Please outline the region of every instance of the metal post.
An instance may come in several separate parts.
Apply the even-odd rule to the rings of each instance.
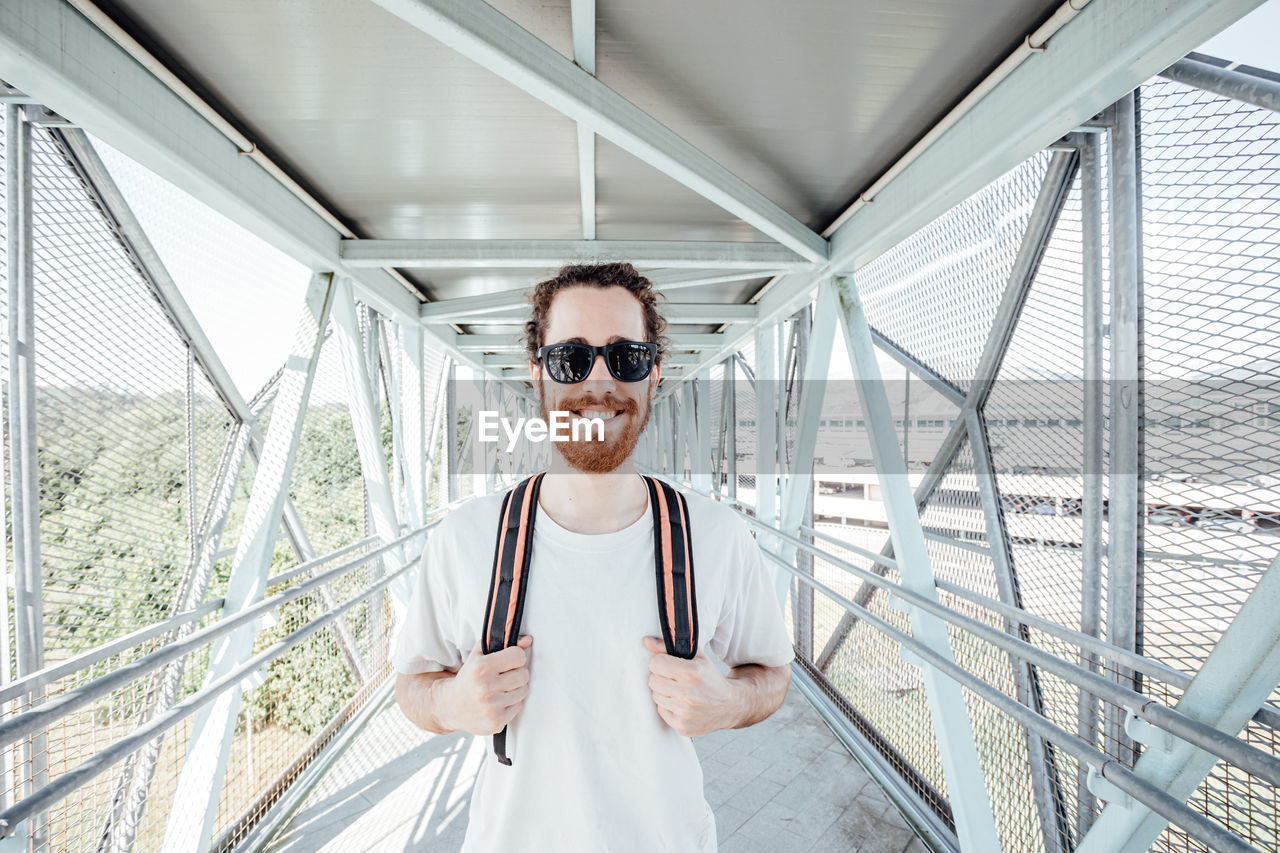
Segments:
[[[471,411],[468,432],[470,442],[472,469],[472,495],[476,496],[487,493],[491,490],[490,483],[489,467],[486,450],[487,444],[479,440],[479,417],[482,410],[488,407],[488,384],[487,377],[479,371],[473,371],[472,382],[475,399]]]
[[[803,356],[799,371],[798,390],[792,396],[798,396],[795,407],[796,433],[793,463],[783,487],[780,530],[790,536],[799,536],[801,523],[807,518],[811,522],[815,487],[814,464],[815,451],[835,335],[836,311],[834,292],[828,287],[821,287],[817,295],[817,305],[810,322],[807,309],[800,322],[812,328],[802,328],[799,338],[803,343]],[[794,589],[798,596],[792,600],[796,642],[804,649],[807,657],[812,656],[812,629],[813,587],[798,582]],[[797,557],[795,545],[779,543],[778,555],[788,563]],[[812,573],[812,555],[801,552],[802,566]]]
[[[684,458],[681,440],[679,401],[678,394],[672,394],[668,400],[669,414],[669,430],[670,457],[668,471],[672,477],[678,480],[683,479],[684,469]]]
[[[237,613],[259,600],[264,592],[285,498],[334,291],[331,273],[318,273],[312,277],[295,341],[280,382],[262,456],[245,513],[245,519],[226,592],[224,612]],[[168,853],[183,853],[204,847],[212,833],[242,691],[239,684],[200,709],[192,729],[193,734],[169,815],[162,849]],[[215,641],[210,653],[206,684],[226,675],[251,657],[257,626],[245,626]]]
[[[724,360],[727,429],[726,434],[726,485],[728,498],[736,501],[738,487],[737,464],[737,430],[738,414],[736,396],[736,384],[737,364],[734,356]]]
[[[776,404],[779,379],[777,372],[777,346],[778,323],[756,328],[755,336],[757,448],[755,464],[755,501],[756,517],[769,524],[775,523],[776,513],[777,448],[778,444]],[[760,544],[772,550],[772,543],[766,540]]]
[[[1081,632],[1101,638],[1102,610],[1102,524],[1104,437],[1103,390],[1103,290],[1101,141],[1098,134],[1088,134],[1081,150],[1083,367],[1083,446]],[[1098,744],[1098,707],[1096,697],[1082,688],[1079,693],[1077,734],[1090,745]],[[1088,830],[1097,807],[1095,799],[1087,786],[1087,768],[1080,767],[1077,786],[1079,800],[1077,834],[1081,836]],[[1091,652],[1082,652],[1081,664],[1095,671],[1099,669],[1099,658]]]
[[[456,395],[457,367],[455,362],[450,358],[447,370],[445,405],[445,433],[444,437],[445,451],[442,458],[445,463],[446,504],[452,503],[459,497],[457,480],[458,464],[458,417]]]
[[[697,438],[698,430],[695,390],[692,380],[684,380],[680,386],[680,418],[681,450],[680,457],[682,461],[680,468],[682,473],[681,479],[693,480],[698,464],[699,450]],[[683,476],[684,460],[688,458],[688,477]]]
[[[399,420],[402,425],[402,440],[400,448],[403,458],[406,523],[415,529],[424,524],[427,508],[428,469],[427,452],[427,436],[424,392],[425,382],[423,356],[423,332],[421,327],[414,324],[400,323],[396,326],[400,359],[403,369],[397,380],[396,402],[399,408]]]
[[[5,146],[8,274],[9,284],[9,420],[16,655],[18,678],[43,668],[43,613],[40,528],[40,488],[37,452],[35,303],[33,241],[32,154],[31,129],[19,104],[6,105]],[[47,734],[42,730],[22,745],[22,762],[27,768],[26,794],[47,784]],[[48,813],[40,813],[29,824],[29,845],[33,852],[48,845]],[[30,693],[30,706],[44,701],[43,687]]]
[[[399,521],[389,482],[381,437],[380,412],[371,378],[378,376],[378,371],[364,361],[369,350],[363,349],[352,290],[347,279],[338,278],[332,303],[334,335],[342,359],[349,407],[375,534],[385,543],[399,538]],[[411,588],[409,575],[402,575],[388,587],[396,604],[407,609]],[[371,636],[380,638],[385,635],[382,619],[382,609],[374,598]],[[381,577],[384,565],[382,560],[370,563],[372,583]],[[398,548],[387,558],[395,565],[403,564],[404,559]],[[378,349],[371,349],[376,357]]]
[[[994,466],[983,417],[976,410],[965,408],[964,413],[973,456],[977,487],[983,511],[998,596],[1003,603],[1019,608],[1023,606],[1000,499]],[[1071,851],[1073,846],[1060,789],[1060,780],[1052,747],[1039,735],[1028,730],[1026,736],[1033,799],[1038,811],[1046,851]],[[1017,698],[1024,705],[1043,716],[1044,706],[1038,672],[1032,664],[1010,654]],[[1030,643],[1030,634],[1026,627],[1005,618],[1004,630]]]
[[[430,489],[434,469],[438,466],[443,469],[439,448],[445,419],[446,399],[452,362],[451,357],[447,356],[441,366],[440,379],[429,417],[431,422],[430,437],[427,446],[425,470],[423,474],[423,484],[424,492],[423,507],[430,510]],[[442,504],[447,502],[447,489],[445,479],[442,479],[437,500]]]
[[[1111,253],[1111,430],[1108,517],[1109,540],[1108,549],[1107,638],[1113,645],[1137,651],[1139,482],[1139,345],[1138,304],[1139,297],[1136,133],[1134,96],[1132,92],[1117,102],[1110,151]],[[1108,709],[1108,732],[1116,744],[1116,757],[1131,767],[1136,757],[1134,744],[1125,731],[1119,710]],[[1135,685],[1133,671],[1119,666],[1113,676],[1120,684]]]
[[[894,428],[894,418],[884,388],[867,320],[851,279],[840,276],[821,286],[833,288],[860,402],[865,417],[875,465],[903,586],[932,600],[937,600],[937,591],[921,524]],[[962,851],[989,851],[1001,849],[961,686],[933,666],[917,660],[922,672],[936,740]],[[913,636],[947,661],[954,661],[946,624],[912,605],[907,607]]]
[[[692,479],[696,490],[707,495],[711,495],[712,485],[712,463],[710,434],[711,426],[711,367],[707,366],[698,373],[693,391],[696,407],[696,423],[697,457]]]
[[[1275,617],[1280,608],[1280,557],[1274,559],[1178,701],[1175,709],[1228,734],[1239,733],[1280,682],[1280,621]],[[1125,724],[1147,746],[1134,768],[1135,774],[1182,802],[1193,796],[1218,760],[1216,756],[1132,718]],[[1169,821],[1129,798],[1106,797],[1109,803],[1077,849],[1081,853],[1136,853],[1150,849]]]

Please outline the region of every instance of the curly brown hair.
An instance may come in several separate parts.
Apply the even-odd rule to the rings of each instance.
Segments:
[[[550,307],[554,296],[562,290],[575,286],[622,287],[635,296],[642,306],[647,341],[658,345],[655,363],[661,364],[669,342],[662,334],[668,325],[656,306],[660,293],[654,289],[651,281],[643,276],[630,263],[570,264],[561,268],[553,278],[537,283],[528,300],[532,307],[531,317],[524,325],[527,356],[531,362],[538,362],[538,350],[542,345]]]

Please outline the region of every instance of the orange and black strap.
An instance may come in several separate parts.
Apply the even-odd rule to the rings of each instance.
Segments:
[[[686,500],[680,492],[655,478],[645,476],[645,481],[649,491],[649,500],[653,515],[656,578],[659,616],[667,654],[690,660],[696,655],[698,644],[698,626],[690,529]]]
[[[489,597],[482,638],[482,652],[490,654],[515,645],[518,639],[531,562],[533,533],[537,509],[538,494],[543,473],[539,473],[521,482],[506,494],[501,508]],[[501,763],[511,765],[511,760],[506,754],[506,727],[493,738],[494,751]]]
[[[694,658],[698,647],[698,626],[690,529],[687,504],[682,494],[662,481],[645,476],[654,523],[655,568],[659,617],[667,654],[687,659]],[[540,484],[545,472],[530,477],[508,491],[501,506],[488,606],[483,627],[482,650],[486,655],[517,644],[531,563],[533,534]],[[510,765],[512,760],[506,755],[506,727],[493,737],[494,752],[501,764]]]

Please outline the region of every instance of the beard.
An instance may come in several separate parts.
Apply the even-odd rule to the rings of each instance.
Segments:
[[[613,419],[626,418],[623,429],[611,437],[607,432],[602,440],[587,439],[594,432],[589,429],[583,431],[583,440],[572,440],[573,430],[570,430],[570,440],[551,442],[553,446],[571,468],[587,473],[610,473],[630,458],[651,414],[651,405],[647,394],[640,405],[631,397],[615,397],[609,393],[600,398],[587,393],[558,400],[558,411],[597,409],[610,409],[622,412]],[[545,393],[540,388],[539,399],[540,416],[546,421],[550,420]]]

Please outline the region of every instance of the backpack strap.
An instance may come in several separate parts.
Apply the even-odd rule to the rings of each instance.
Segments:
[[[490,654],[514,645],[518,639],[531,562],[532,542],[539,490],[544,472],[529,477],[507,492],[500,511],[492,577],[482,639],[483,654]],[[512,762],[506,754],[506,727],[493,736],[494,751],[501,763],[509,766]]]
[[[698,645],[698,627],[690,528],[686,500],[679,491],[656,478],[645,476],[653,518],[658,609],[667,654],[690,660],[696,655]]]

